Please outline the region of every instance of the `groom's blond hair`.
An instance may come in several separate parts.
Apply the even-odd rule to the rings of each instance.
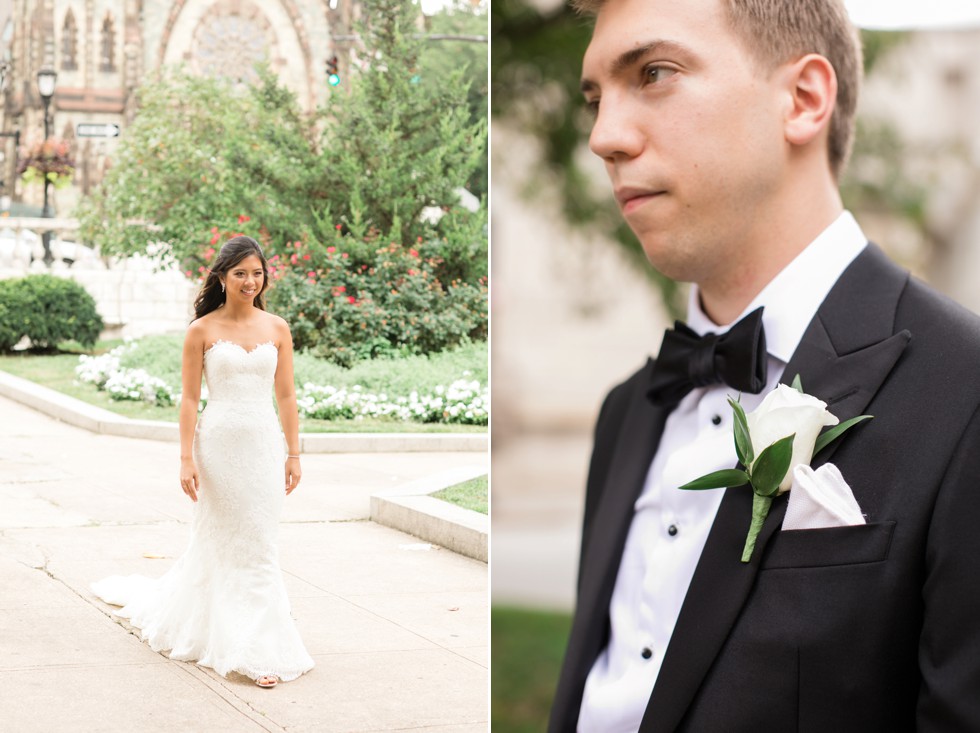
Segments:
[[[863,69],[860,39],[845,10],[842,0],[720,0],[732,28],[754,60],[767,70],[810,53],[818,54],[826,58],[834,69],[838,84],[835,109],[831,118],[828,140],[828,156],[831,170],[838,179],[849,156],[852,144],[858,93]],[[597,15],[607,0],[571,0],[572,5],[580,14]]]

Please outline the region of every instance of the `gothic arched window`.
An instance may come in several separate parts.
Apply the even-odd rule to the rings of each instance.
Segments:
[[[66,14],[62,29],[61,46],[61,70],[75,70],[78,68],[77,61],[77,25],[72,11],[70,8]]]
[[[103,72],[112,72],[116,71],[115,58],[115,33],[114,26],[111,14],[107,13],[103,22],[101,32],[100,59],[99,70]]]

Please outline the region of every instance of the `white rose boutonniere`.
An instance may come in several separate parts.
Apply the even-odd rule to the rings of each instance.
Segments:
[[[736,453],[744,469],[730,469],[714,472],[679,487],[688,490],[726,488],[750,484],[754,493],[752,519],[741,560],[749,563],[759,533],[770,508],[774,496],[789,490],[792,484],[792,471],[799,465],[808,465],[815,455],[850,428],[871,416],[865,414],[842,423],[826,409],[826,403],[804,392],[798,375],[791,386],[782,384],[767,395],[757,409],[747,414],[737,400],[728,399],[734,411],[734,434]],[[821,435],[822,428],[833,426]]]

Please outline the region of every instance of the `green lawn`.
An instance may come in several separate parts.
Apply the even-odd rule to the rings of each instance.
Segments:
[[[571,625],[571,616],[567,614],[500,607],[492,607],[491,613],[491,727],[494,733],[542,733],[545,729]]]
[[[488,475],[483,476],[452,486],[432,494],[431,496],[483,514],[488,514]]]
[[[469,370],[470,378],[486,384],[488,371],[486,342],[465,346],[450,352],[430,356],[363,362],[348,370],[304,354],[296,354],[294,370],[297,383],[301,385],[306,382],[351,387],[359,383],[367,391],[388,391],[393,394],[406,394],[413,389],[421,392],[440,384],[447,385]],[[163,407],[132,401],[115,401],[91,384],[77,382],[74,371],[80,353],[101,354],[123,342],[117,341],[100,341],[92,350],[86,350],[76,344],[62,344],[60,354],[17,354],[0,356],[0,369],[129,418],[177,422],[179,410],[177,406]],[[142,368],[180,390],[181,335],[164,335],[141,338],[138,348],[123,358],[121,365],[132,368]],[[323,420],[301,419],[301,432],[417,432],[485,433],[485,426],[432,424],[365,418],[357,420]]]

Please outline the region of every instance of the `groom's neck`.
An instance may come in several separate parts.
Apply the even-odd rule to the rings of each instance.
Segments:
[[[785,191],[779,206],[774,207],[767,215],[760,217],[757,225],[744,242],[739,243],[728,263],[712,272],[712,276],[698,283],[702,310],[719,327],[732,323],[777,275],[799,255],[822,232],[836,220],[844,209],[836,186],[819,186],[809,190],[804,186],[797,186]]]

